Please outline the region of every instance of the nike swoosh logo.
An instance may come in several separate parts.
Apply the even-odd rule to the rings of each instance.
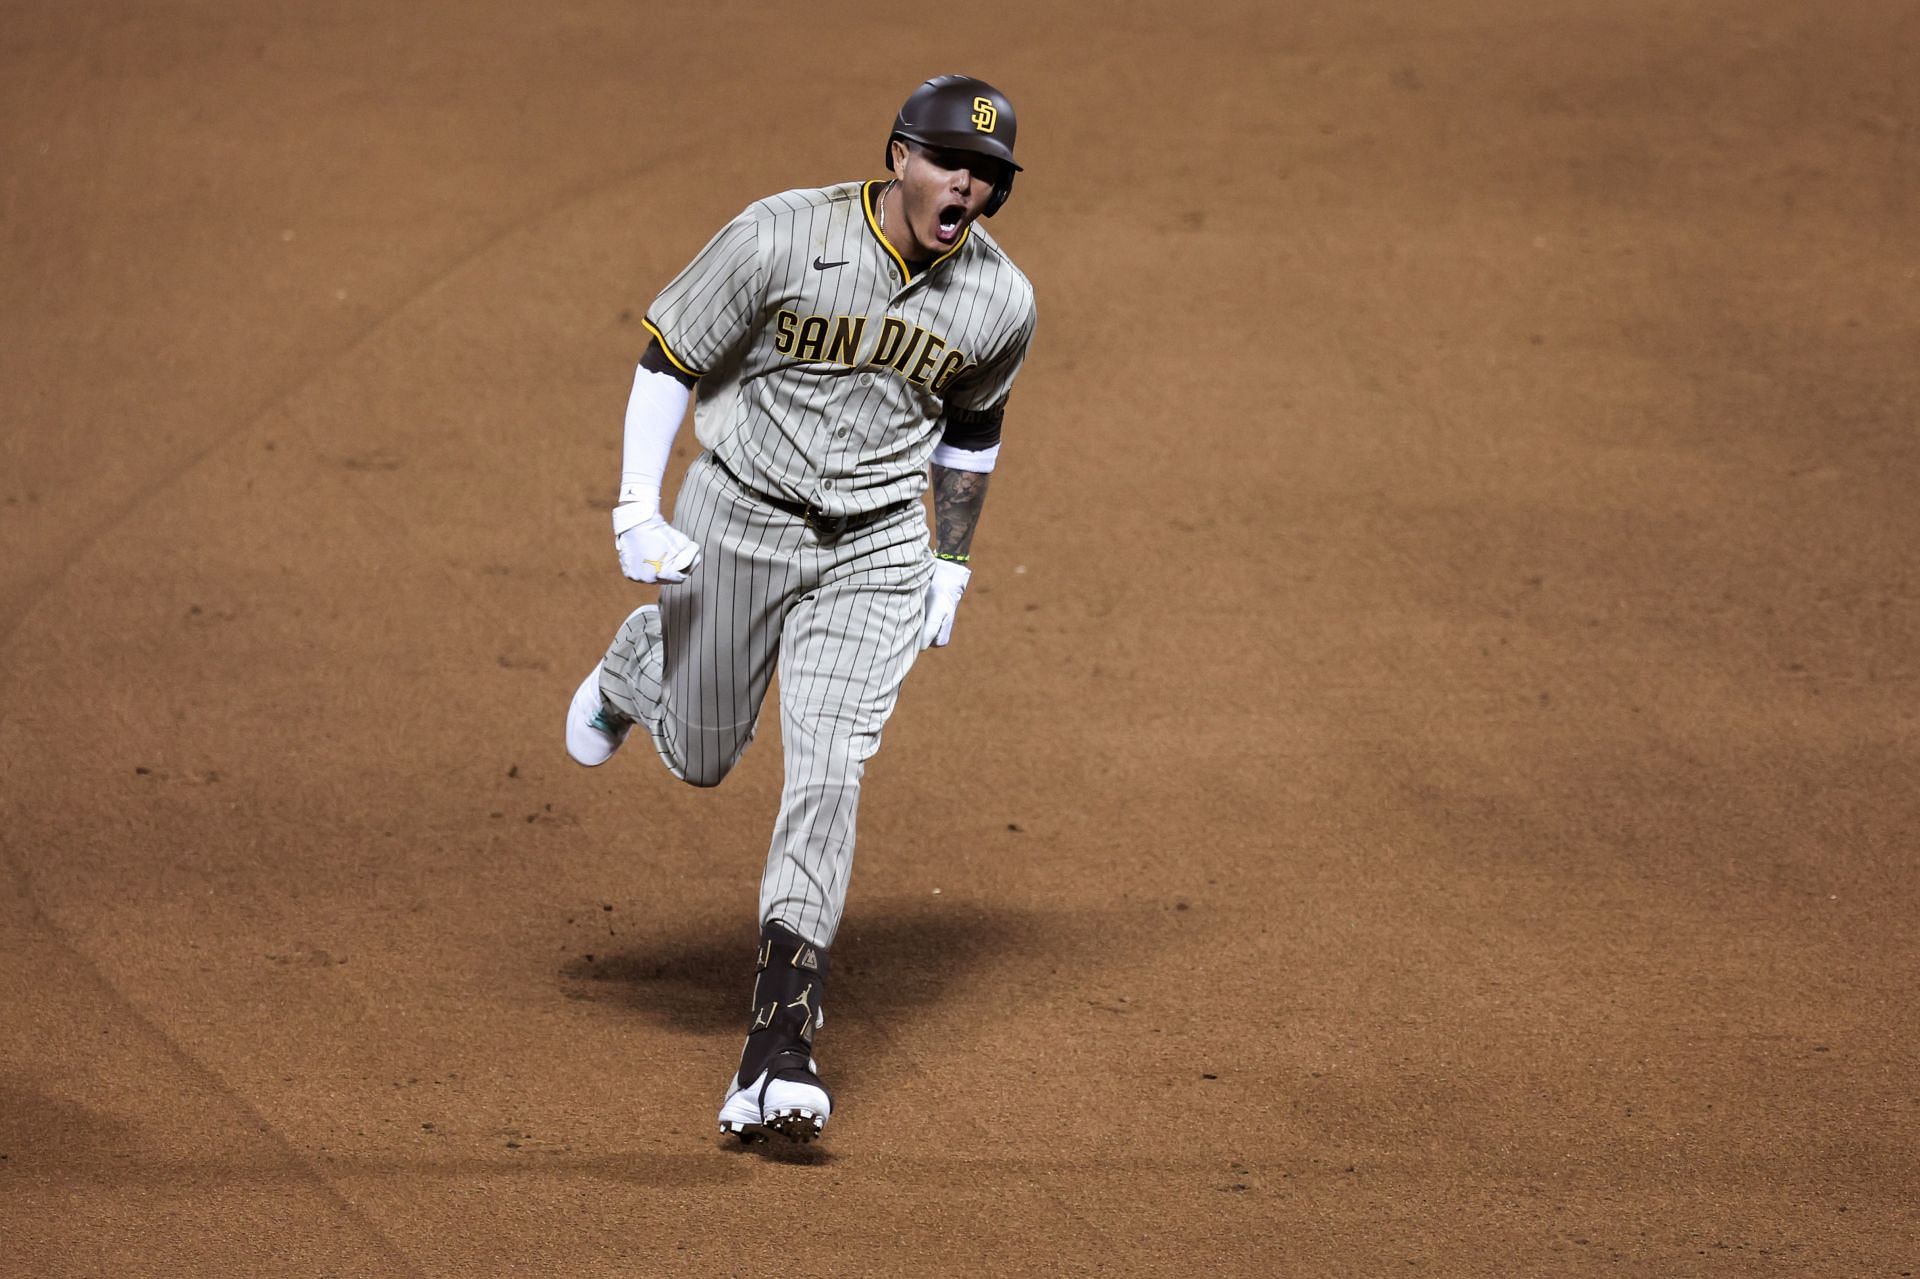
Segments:
[[[812,264],[814,270],[821,271],[847,265],[849,260],[829,262],[824,261],[817,255]]]

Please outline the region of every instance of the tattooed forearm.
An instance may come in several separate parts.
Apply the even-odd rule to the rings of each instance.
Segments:
[[[989,475],[934,465],[932,471],[937,552],[945,555],[962,556],[968,554],[986,494]]]

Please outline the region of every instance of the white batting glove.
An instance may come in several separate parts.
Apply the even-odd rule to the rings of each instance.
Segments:
[[[935,559],[933,563],[933,575],[927,588],[920,646],[922,650],[949,645],[956,611],[970,581],[971,570],[967,566],[947,560]]]
[[[623,574],[638,583],[683,583],[699,563],[700,551],[697,544],[666,522],[649,503],[631,502],[614,507],[613,521],[616,549]]]

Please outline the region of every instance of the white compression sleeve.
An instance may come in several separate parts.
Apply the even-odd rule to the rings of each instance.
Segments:
[[[976,473],[989,473],[995,468],[1000,449],[998,442],[984,450],[966,450],[942,443],[933,452],[931,460],[933,464],[950,469],[963,470]]]
[[[691,389],[670,375],[653,371],[638,366],[626,411],[619,504],[645,503],[649,515],[658,511],[661,486],[674,441],[689,403]]]

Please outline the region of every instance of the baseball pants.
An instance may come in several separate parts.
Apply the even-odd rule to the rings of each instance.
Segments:
[[[601,691],[611,705],[646,728],[672,774],[695,786],[715,786],[732,770],[749,741],[777,663],[786,778],[760,890],[760,919],[780,921],[813,945],[830,947],[842,916],[853,859],[860,780],[917,654],[931,564],[923,508],[917,502],[828,542],[798,516],[768,506],[741,487],[706,453],[688,469],[671,522],[701,546],[702,562],[687,582],[662,587],[659,609],[638,612],[620,629],[602,664]]]

